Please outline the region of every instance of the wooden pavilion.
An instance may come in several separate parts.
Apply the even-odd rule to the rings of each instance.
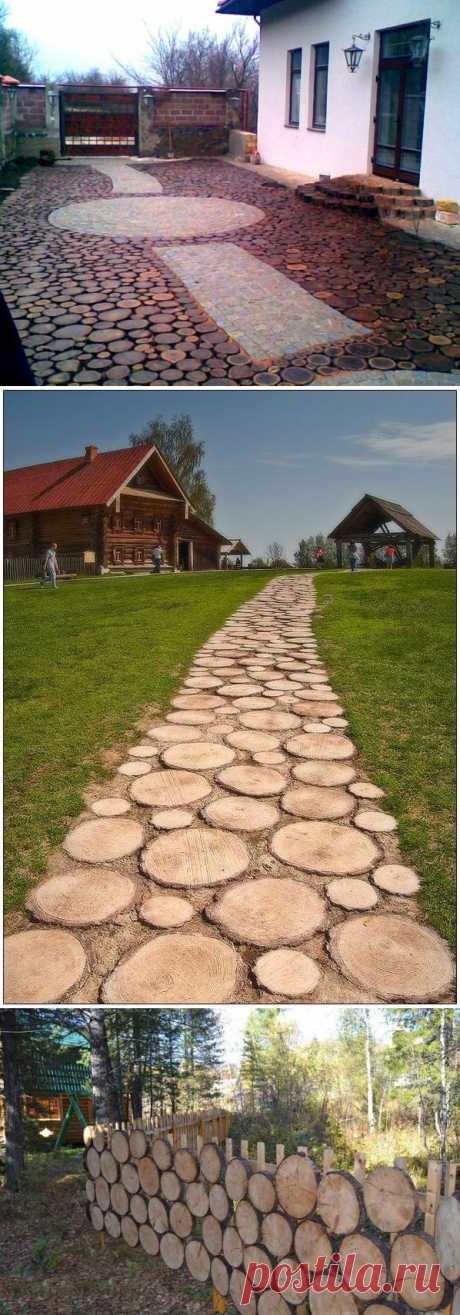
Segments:
[[[235,557],[235,567],[243,568],[243,557],[251,555],[249,550],[244,544],[241,539],[236,539],[221,546],[221,567],[225,570],[228,566],[228,557]]]
[[[363,565],[368,566],[375,564],[375,555],[378,550],[390,546],[395,547],[397,564],[411,567],[421,547],[428,546],[430,568],[435,565],[435,546],[438,536],[419,521],[404,506],[370,494],[365,494],[340,523],[327,536],[335,542],[337,555],[337,566],[342,567],[344,546],[353,542],[361,543],[365,553]]]

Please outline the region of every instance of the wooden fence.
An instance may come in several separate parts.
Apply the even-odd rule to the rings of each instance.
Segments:
[[[43,576],[44,555],[37,557],[4,558],[4,582],[9,583],[18,583],[26,580],[38,578]],[[95,575],[97,569],[95,563],[85,561],[84,554],[59,554],[58,560],[59,571],[61,575]]]

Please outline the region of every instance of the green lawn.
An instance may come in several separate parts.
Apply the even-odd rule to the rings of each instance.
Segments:
[[[386,790],[385,807],[398,818],[402,853],[407,863],[416,867],[422,878],[421,902],[427,919],[452,943],[455,935],[454,825],[455,805],[455,571],[415,569],[408,571],[317,574],[318,611],[315,623],[316,634],[333,684],[344,703],[352,732],[372,780]]]
[[[148,706],[157,713],[165,710],[196,650],[238,606],[261,589],[274,572],[250,571],[133,579],[99,578],[64,584],[57,591],[37,585],[5,589],[6,796],[5,909],[20,909],[31,880],[45,870],[48,850],[62,841],[69,821],[83,808],[82,792],[90,780],[114,774],[103,762],[101,752],[114,744],[132,743],[138,736],[134,724]]]

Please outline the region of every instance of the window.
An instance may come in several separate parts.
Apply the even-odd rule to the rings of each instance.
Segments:
[[[134,519],[134,529],[138,532],[142,532],[144,528],[144,523],[142,517],[136,516]]]
[[[144,550],[141,548],[135,548],[134,558],[135,562],[140,563],[144,563]]]
[[[7,531],[6,531],[8,539],[12,540],[16,539],[17,531],[17,521],[9,521],[7,525]]]
[[[133,517],[129,514],[125,514],[123,517],[123,525],[124,529],[131,530],[133,529]]]
[[[122,520],[120,515],[114,515],[112,519],[112,528],[115,530],[121,530],[122,526]]]
[[[153,524],[153,529],[154,533],[161,533],[162,529],[162,521],[159,519],[154,519]]]
[[[313,128],[324,130],[326,126],[329,49],[329,43],[323,43],[314,46],[314,77],[312,123]]]
[[[300,90],[301,78],[302,50],[299,48],[289,52],[290,57],[289,64],[289,95],[288,122],[289,126],[299,126],[300,106]]]
[[[123,559],[122,554],[122,548],[112,548],[112,558],[114,563],[121,563]]]

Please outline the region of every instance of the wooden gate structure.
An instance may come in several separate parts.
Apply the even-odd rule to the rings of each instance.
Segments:
[[[138,88],[112,87],[85,87],[73,86],[60,90],[61,148],[64,155],[134,155],[138,153]]]

